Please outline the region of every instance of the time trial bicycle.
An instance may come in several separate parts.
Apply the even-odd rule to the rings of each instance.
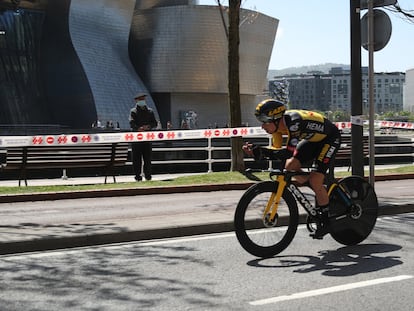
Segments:
[[[287,248],[295,236],[300,220],[297,201],[303,207],[307,215],[305,220],[308,231],[313,235],[319,226],[326,226],[330,235],[338,242],[345,245],[355,245],[365,240],[374,228],[378,214],[378,203],[376,194],[372,186],[360,176],[349,176],[339,180],[330,182],[327,186],[329,201],[328,224],[324,223],[324,219],[316,208],[316,204],[312,204],[309,198],[292,179],[299,175],[309,175],[311,172],[292,172],[284,170],[268,170],[270,181],[261,181],[250,186],[241,198],[237,206],[234,217],[235,233],[240,244],[246,251],[255,256],[263,258],[271,257],[281,252]],[[248,169],[245,174],[251,179],[258,180],[253,173],[261,171]]]

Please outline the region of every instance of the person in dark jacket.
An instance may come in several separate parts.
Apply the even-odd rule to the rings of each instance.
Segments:
[[[147,106],[146,101],[147,94],[143,93],[138,93],[134,98],[136,106],[131,109],[129,119],[131,130],[140,132],[145,131],[149,131],[157,126],[157,122],[153,110]],[[144,175],[146,180],[151,180],[151,168],[152,148],[152,144],[148,141],[142,142],[135,142],[131,144],[132,150],[132,162],[136,181],[142,181],[142,160],[143,162],[143,167]]]

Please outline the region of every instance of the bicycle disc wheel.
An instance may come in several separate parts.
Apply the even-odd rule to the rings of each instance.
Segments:
[[[330,235],[338,242],[345,245],[354,245],[359,243],[366,239],[373,229],[375,225],[378,214],[378,203],[376,194],[372,186],[362,178],[358,176],[349,176],[338,182],[346,191],[350,196],[353,202],[353,206],[348,210],[342,200],[334,195],[330,199],[330,211],[331,215],[330,220]],[[339,216],[347,211],[346,216]],[[336,213],[339,217],[334,217]]]
[[[291,193],[285,189],[279,204],[276,218],[274,222],[270,222],[267,216],[263,215],[271,194],[277,190],[277,183],[270,181],[265,181],[251,186],[242,197],[237,206],[234,219],[235,230],[238,241],[246,251],[255,256],[263,258],[271,257],[281,252],[288,246],[295,236],[298,224],[298,207]]]

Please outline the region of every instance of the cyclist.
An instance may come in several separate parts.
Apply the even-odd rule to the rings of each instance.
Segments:
[[[246,143],[243,148],[246,154],[252,156],[257,160],[264,159],[287,159],[285,163],[285,169],[291,171],[300,171],[303,164],[310,161],[315,161],[315,167],[309,176],[297,176],[297,181],[302,184],[308,181],[310,186],[315,193],[318,212],[322,219],[322,223],[318,224],[316,232],[311,235],[315,238],[320,239],[328,232],[328,221],[329,199],[327,191],[324,185],[325,176],[330,163],[340,146],[340,132],[334,124],[320,114],[312,111],[302,110],[287,110],[284,104],[280,101],[272,99],[268,99],[259,103],[256,108],[255,115],[258,120],[262,123],[262,127],[267,133],[272,134],[272,146],[266,147]],[[283,135],[287,135],[286,148],[282,148],[283,139]]]

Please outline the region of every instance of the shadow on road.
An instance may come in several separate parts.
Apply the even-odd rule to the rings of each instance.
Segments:
[[[386,255],[388,253],[400,250],[402,247],[398,245],[388,244],[362,244],[360,245],[342,247],[336,250],[328,250],[320,251],[318,256],[293,255],[287,256],[276,256],[272,258],[262,259],[256,259],[248,262],[247,265],[264,268],[278,268],[299,267],[293,272],[300,273],[305,273],[317,271],[321,271],[323,275],[330,276],[348,276],[377,271],[390,268],[402,264],[400,257]]]

